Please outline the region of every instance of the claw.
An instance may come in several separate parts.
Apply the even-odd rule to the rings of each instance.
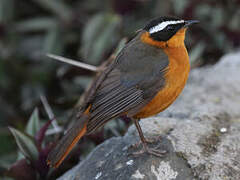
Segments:
[[[147,153],[158,157],[162,157],[168,152],[165,150],[160,150],[156,149],[143,146],[143,148],[139,151],[133,153],[133,155],[140,155],[144,153]]]

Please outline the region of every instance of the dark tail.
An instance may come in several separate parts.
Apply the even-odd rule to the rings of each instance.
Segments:
[[[87,130],[87,124],[89,117],[87,114],[83,114],[81,118],[77,120],[77,121],[67,132],[63,137],[57,144],[54,148],[49,154],[47,160],[47,164],[53,167],[57,168],[62,162],[65,158],[70,152],[76,143],[86,134]]]

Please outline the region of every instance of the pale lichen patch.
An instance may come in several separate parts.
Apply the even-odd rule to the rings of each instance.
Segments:
[[[132,175],[133,178],[138,179],[144,179],[145,175],[143,174],[141,174],[139,170],[135,170],[137,171]]]
[[[162,161],[157,169],[156,168],[153,164],[151,167],[151,172],[156,176],[157,180],[172,180],[176,179],[176,178],[178,174],[178,172],[174,171],[169,164],[169,162],[166,162]]]

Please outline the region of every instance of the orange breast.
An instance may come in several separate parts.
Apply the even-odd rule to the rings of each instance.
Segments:
[[[166,83],[163,89],[161,89],[158,93],[147,106],[144,107],[139,113],[134,116],[136,118],[145,118],[156,114],[164,110],[174,102],[179,95],[183,89],[187,81],[190,68],[189,59],[187,51],[184,45],[180,47],[167,48],[163,49],[168,56],[169,60],[169,66],[168,70],[165,75]]]

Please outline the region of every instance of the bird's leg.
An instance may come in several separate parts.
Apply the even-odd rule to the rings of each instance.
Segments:
[[[153,148],[149,148],[147,145],[148,141],[146,140],[144,136],[140,125],[138,121],[140,120],[137,119],[133,119],[138,132],[143,146],[143,149],[141,151],[133,153],[136,155],[141,154],[146,152],[153,155],[160,157],[161,157],[168,151],[164,150],[158,150]],[[152,139],[151,142],[149,143],[152,143]]]

